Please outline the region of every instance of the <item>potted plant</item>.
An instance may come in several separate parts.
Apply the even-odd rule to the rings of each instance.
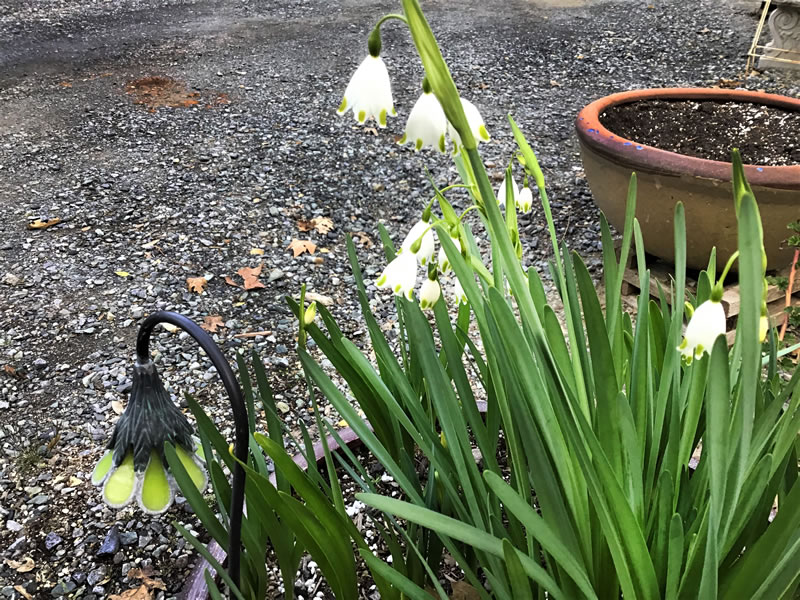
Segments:
[[[800,126],[800,99],[744,90],[667,88],[638,90],[610,95],[593,102],[580,111],[575,124],[586,177],[596,203],[615,227],[622,229],[625,210],[625,190],[631,172],[637,172],[639,187],[637,215],[641,226],[646,252],[673,262],[672,215],[676,202],[682,201],[686,210],[687,233],[687,266],[699,270],[706,266],[712,248],[716,247],[719,267],[736,248],[736,216],[730,201],[732,190],[732,168],[727,156],[730,147],[742,147],[746,175],[758,198],[764,226],[764,241],[768,264],[773,268],[786,266],[792,251],[784,245],[786,226],[800,215],[800,146],[796,137]]]

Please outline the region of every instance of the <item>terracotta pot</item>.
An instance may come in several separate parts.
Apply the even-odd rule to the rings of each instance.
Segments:
[[[197,564],[191,573],[184,587],[179,596],[180,600],[205,600],[209,599],[208,587],[205,581],[204,574],[207,569],[214,575],[214,570],[206,560],[200,557]],[[352,429],[348,427],[338,431],[338,435],[349,449],[354,450],[362,446],[362,441]],[[217,561],[222,563],[226,556],[226,551],[213,539],[208,545],[208,550]],[[324,459],[324,448],[321,441],[314,444],[314,453],[317,464],[321,465]],[[293,456],[294,462],[303,470],[308,469],[308,464],[303,453],[298,453]],[[331,453],[340,450],[339,442],[332,436],[327,436],[327,443]],[[477,401],[478,410],[482,414],[486,414],[487,406],[486,401]],[[270,479],[274,483],[274,474]],[[371,426],[367,422],[367,426],[372,430]]]
[[[800,100],[777,95],[746,91],[699,88],[667,88],[642,90],[613,94],[589,104],[578,115],[576,126],[585,173],[595,201],[610,222],[619,230],[623,227],[628,183],[632,172],[637,172],[638,190],[636,215],[640,223],[647,252],[669,261],[674,260],[673,223],[674,206],[678,200],[684,202],[687,234],[687,265],[698,270],[706,266],[712,246],[717,248],[717,260],[720,267],[737,248],[737,226],[731,185],[732,169],[731,163],[700,159],[662,150],[620,137],[600,124],[599,116],[611,106],[646,100],[708,100],[749,102],[800,112]],[[785,226],[800,217],[800,165],[784,166],[745,165],[745,173],[758,201],[764,228],[764,239],[769,268],[778,268],[788,265],[792,251],[782,242],[791,235]]]

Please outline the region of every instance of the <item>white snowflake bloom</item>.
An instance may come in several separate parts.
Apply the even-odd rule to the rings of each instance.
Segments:
[[[477,107],[468,100],[461,98],[461,102],[467,119],[468,124],[474,136],[478,142],[483,141],[488,142],[490,138],[483,119]],[[448,133],[454,144],[454,148],[453,155],[460,153],[461,141],[460,136],[452,124],[448,123]]]
[[[451,268],[451,264],[445,252],[443,247],[440,247],[438,254],[437,260],[438,264],[438,268],[441,273],[447,273]],[[459,238],[450,237],[451,242],[463,252],[463,247]]]
[[[453,292],[453,296],[456,303],[460,303],[467,304],[467,298],[463,288],[458,278],[454,278]]]
[[[426,279],[420,289],[420,307],[423,309],[432,309],[439,299],[441,295],[441,287],[438,281],[427,278]]]
[[[699,359],[706,353],[710,352],[717,337],[725,334],[726,320],[723,306],[719,301],[707,300],[696,308],[688,324],[682,341],[678,349],[688,363],[693,359]]]
[[[415,242],[421,238],[420,248],[416,253],[417,259],[422,266],[426,265],[433,255],[435,248],[435,239],[433,230],[431,224],[420,219],[411,229],[408,233],[401,246],[403,251],[410,251]]]
[[[417,151],[425,147],[435,147],[441,152],[445,152],[445,137],[447,130],[447,120],[443,110],[438,100],[432,92],[424,92],[416,102],[408,117],[404,134],[399,143],[404,144],[411,141]]]
[[[507,201],[506,194],[506,185],[507,181],[505,176],[498,190],[497,196],[498,202],[500,206],[505,206]],[[520,194],[519,189],[512,175],[511,184],[512,182],[513,197],[513,201],[515,206],[519,206],[519,198]]]
[[[417,272],[417,260],[415,254],[409,250],[407,251],[401,250],[399,254],[387,265],[378,279],[377,278],[376,284],[379,289],[389,288],[397,295],[405,295],[410,301],[413,297],[413,291],[416,284]]]
[[[529,186],[524,186],[520,192],[517,198],[517,206],[523,213],[527,213],[531,211],[533,203],[533,195],[531,190]]]
[[[362,124],[369,118],[374,118],[380,127],[386,127],[387,115],[397,115],[393,106],[393,100],[389,75],[385,64],[381,57],[368,55],[354,73],[346,88],[343,99],[338,109],[338,114],[344,114],[347,110],[352,109],[355,119]]]

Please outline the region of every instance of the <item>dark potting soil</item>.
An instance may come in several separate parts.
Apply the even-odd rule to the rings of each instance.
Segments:
[[[600,121],[612,133],[643,144],[693,157],[729,162],[731,149],[738,148],[745,164],[772,166],[800,164],[800,113],[753,103],[681,100],[677,101],[649,100],[613,106],[600,115]]]

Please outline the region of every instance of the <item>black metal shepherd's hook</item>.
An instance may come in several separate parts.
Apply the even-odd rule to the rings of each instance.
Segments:
[[[221,378],[226,392],[230,400],[235,426],[235,440],[234,453],[237,459],[233,474],[228,557],[228,570],[233,583],[238,586],[240,579],[241,529],[242,525],[244,498],[245,474],[242,464],[246,464],[248,459],[249,436],[248,415],[242,392],[234,373],[221,351],[206,331],[188,318],[174,312],[163,311],[154,313],[146,318],[139,329],[136,347],[137,360],[141,365],[150,362],[149,343],[151,334],[155,326],[160,323],[168,323],[178,327],[188,333],[205,351]]]

